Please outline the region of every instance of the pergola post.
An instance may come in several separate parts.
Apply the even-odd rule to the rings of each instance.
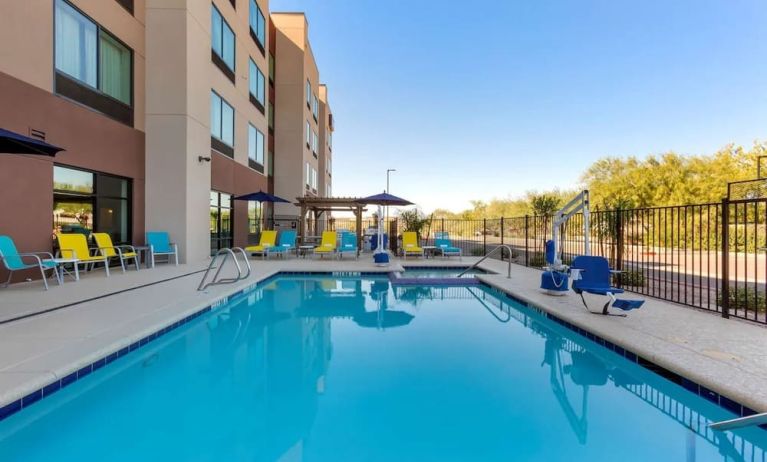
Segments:
[[[306,244],[305,223],[306,207],[302,202],[300,206],[301,208],[301,212],[299,218],[299,228],[300,242],[304,245]]]
[[[357,244],[358,245],[357,254],[359,256],[362,250],[362,206],[358,205],[354,211],[356,220],[356,224]]]

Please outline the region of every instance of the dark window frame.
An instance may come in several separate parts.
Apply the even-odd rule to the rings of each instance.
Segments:
[[[249,57],[248,70],[248,87],[249,99],[252,104],[264,115],[266,115],[266,111],[265,104],[267,100],[268,96],[266,81],[266,77],[261,70],[258,65],[253,59]],[[255,66],[256,72],[255,78],[256,86],[256,92],[257,90],[257,78],[260,74],[264,83],[264,101],[263,103],[259,101],[257,95],[255,95],[250,91],[251,75],[250,76],[251,63]]]
[[[232,247],[234,241],[235,221],[235,212],[233,194],[213,189],[211,189],[211,193],[216,193],[217,197],[217,203],[215,206],[209,204],[209,209],[214,207],[218,210],[217,221],[217,228],[218,230],[214,239],[212,233],[210,237],[211,244],[215,240],[217,244],[216,251],[222,249],[221,245],[222,241],[229,241],[227,247]],[[221,209],[225,209],[229,210],[229,237],[222,237],[222,216]],[[222,206],[222,194],[225,194],[229,196],[229,206]],[[215,253],[212,245],[211,246],[211,256]]]
[[[233,38],[233,47],[234,45],[233,56],[234,61],[231,69],[227,63],[226,63],[223,57],[217,53],[213,47],[213,41],[211,38],[211,57],[212,61],[227,77],[235,85],[236,59],[237,55],[236,34],[219,9],[213,4],[211,4],[212,8],[216,11],[221,19],[222,24],[221,31],[221,41],[222,53],[223,55],[224,39],[224,25],[231,31]]]
[[[263,13],[261,9],[256,0],[249,0],[249,8],[255,5],[258,13],[263,20],[264,30],[264,44],[258,37],[257,31],[253,30],[253,26],[250,22],[250,10],[248,17],[248,24],[249,34],[264,58],[266,55],[266,43],[268,28],[268,24],[267,17]],[[256,21],[258,21],[258,16],[256,16]]]
[[[133,49],[115,35],[77,7],[66,0],[53,0],[53,69],[54,93],[73,102],[96,111],[129,126],[134,126],[135,86],[135,53]],[[57,47],[55,29],[55,16],[56,4],[59,1],[63,2],[94,25],[97,31],[96,50],[96,74],[97,82],[95,87],[61,70],[56,67],[56,51]],[[130,96],[129,105],[98,88],[101,72],[101,33],[103,33],[129,51],[130,59],[129,82]]]
[[[234,145],[229,145],[222,139],[217,138],[211,132],[211,149],[216,151],[231,158],[234,158]],[[216,95],[220,99],[222,106],[225,104],[231,108],[233,113],[232,124],[232,140],[234,144],[236,133],[236,112],[231,104],[217,92],[211,88],[211,93]],[[219,111],[221,119],[219,122],[222,135],[223,137],[223,107]]]
[[[256,132],[256,140],[258,140],[258,134],[260,133],[263,139],[263,144],[262,149],[264,158],[263,161],[265,163],[259,163],[257,160],[250,157],[250,133],[248,133],[248,166],[252,169],[264,175],[265,169],[265,165],[267,153],[267,140],[266,135],[251,123],[249,121],[248,126],[248,131],[252,127]],[[258,147],[256,144],[256,153]]]
[[[115,245],[130,244],[134,241],[133,224],[133,179],[128,177],[77,167],[65,164],[54,163],[54,166],[87,173],[93,175],[93,191],[90,193],[81,193],[74,191],[60,190],[52,189],[53,201],[60,200],[77,199],[83,202],[91,202],[93,213],[92,232],[103,232],[98,230],[98,217],[99,203],[100,199],[107,199],[124,200],[128,203],[126,208],[128,216],[126,225],[128,238],[127,242],[114,242]],[[126,181],[127,186],[126,197],[122,197],[106,195],[99,195],[98,184],[98,176],[114,178],[120,180]]]

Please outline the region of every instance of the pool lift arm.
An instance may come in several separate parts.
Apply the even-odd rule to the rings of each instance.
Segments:
[[[568,266],[563,264],[560,231],[564,224],[577,213],[582,213],[583,219],[584,255],[590,255],[589,228],[589,190],[584,190],[553,215],[552,224],[552,239],[546,242],[545,249],[545,258],[546,266],[541,278],[541,290],[550,295],[564,295],[568,289]],[[578,274],[572,274],[573,279],[578,279]]]

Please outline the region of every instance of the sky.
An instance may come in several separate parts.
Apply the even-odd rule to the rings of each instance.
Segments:
[[[523,196],[527,191],[577,188],[583,171],[594,161],[605,156],[638,156],[673,151],[684,154],[710,154],[730,143],[751,146],[755,140],[767,140],[767,0],[476,0],[465,2],[426,0],[270,0],[271,11],[305,11],[309,22],[309,35],[322,80],[327,86],[336,129],[333,140],[333,196],[361,196],[378,193],[386,189],[386,170],[392,168],[390,192],[417,203],[426,213],[438,207],[458,211],[470,206],[470,201]]]

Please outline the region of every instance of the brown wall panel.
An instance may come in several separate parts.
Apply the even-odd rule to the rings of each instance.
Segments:
[[[56,163],[127,177],[133,180],[133,241],[138,244],[143,243],[144,211],[144,133],[101,114],[0,72],[0,127],[26,135],[31,128],[46,132],[46,141],[67,149],[55,157]],[[0,220],[0,234],[8,234],[15,240],[21,251],[51,251],[53,191],[52,167],[54,159],[32,156],[0,154]]]

